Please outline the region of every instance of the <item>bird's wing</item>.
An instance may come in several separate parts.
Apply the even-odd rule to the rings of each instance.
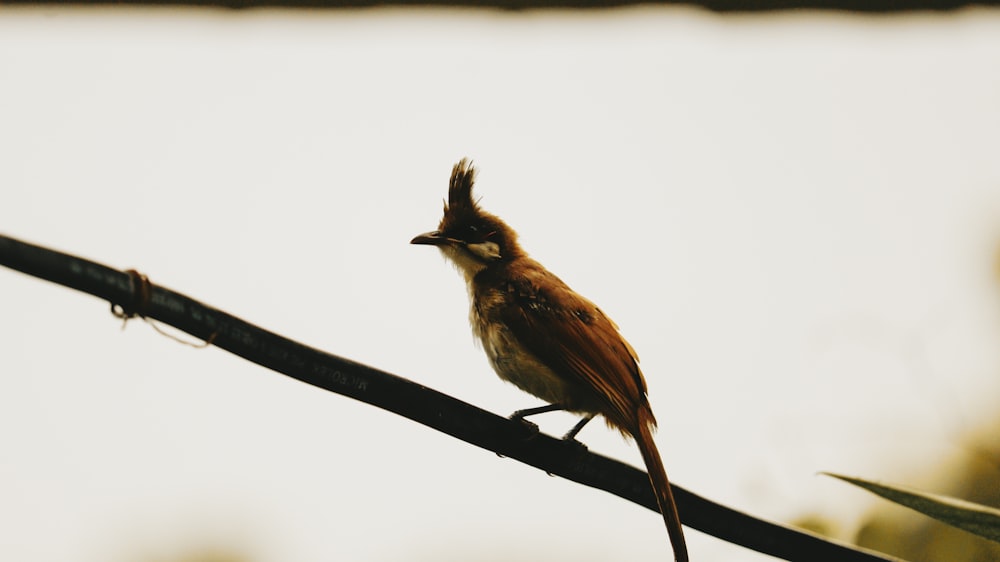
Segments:
[[[618,332],[618,328],[596,305],[573,291],[554,275],[543,269],[536,269],[508,281],[506,289],[515,306],[505,307],[504,322],[523,345],[543,363],[559,375],[569,378],[577,386],[589,390],[597,401],[605,405],[606,411],[601,412],[610,423],[622,430],[633,431],[636,423],[635,412],[645,401],[646,386],[633,349]]]

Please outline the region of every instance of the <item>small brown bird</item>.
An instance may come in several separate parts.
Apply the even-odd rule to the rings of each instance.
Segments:
[[[634,438],[641,452],[677,561],[688,561],[686,545],[670,485],[652,435],[656,422],[646,396],[646,386],[635,351],[620,335],[616,324],[590,301],[580,295],[526,254],[517,241],[517,233],[498,217],[482,210],[471,195],[476,171],[464,158],[452,170],[447,204],[437,230],[416,236],[410,243],[436,246],[453,262],[465,277],[470,297],[470,324],[499,377],[542,399],[551,405],[514,412],[512,419],[549,411],[565,410],[585,416],[564,438],[571,439],[594,417],[602,414],[610,427]]]

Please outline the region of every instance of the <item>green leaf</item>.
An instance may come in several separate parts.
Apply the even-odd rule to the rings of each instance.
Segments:
[[[861,479],[829,473],[821,473],[858,486],[898,504],[902,505],[945,523],[993,541],[1000,543],[1000,510],[954,498],[916,491],[894,486],[889,486]]]

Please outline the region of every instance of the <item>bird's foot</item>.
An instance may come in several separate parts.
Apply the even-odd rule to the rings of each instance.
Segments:
[[[562,442],[573,447],[581,452],[585,452],[589,451],[588,446],[571,435],[567,435],[562,438]]]
[[[520,412],[516,412],[508,418],[512,421],[519,422],[519,424],[523,429],[526,435],[526,438],[531,438],[539,434],[540,430],[538,425],[525,419],[523,415],[520,415]]]

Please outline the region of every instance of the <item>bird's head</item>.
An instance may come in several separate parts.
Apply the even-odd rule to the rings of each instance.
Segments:
[[[453,168],[449,184],[448,199],[444,206],[443,216],[436,230],[418,235],[411,240],[411,244],[435,245],[469,278],[490,265],[511,260],[524,255],[517,242],[517,234],[498,217],[482,210],[472,196],[476,170],[463,158]]]

